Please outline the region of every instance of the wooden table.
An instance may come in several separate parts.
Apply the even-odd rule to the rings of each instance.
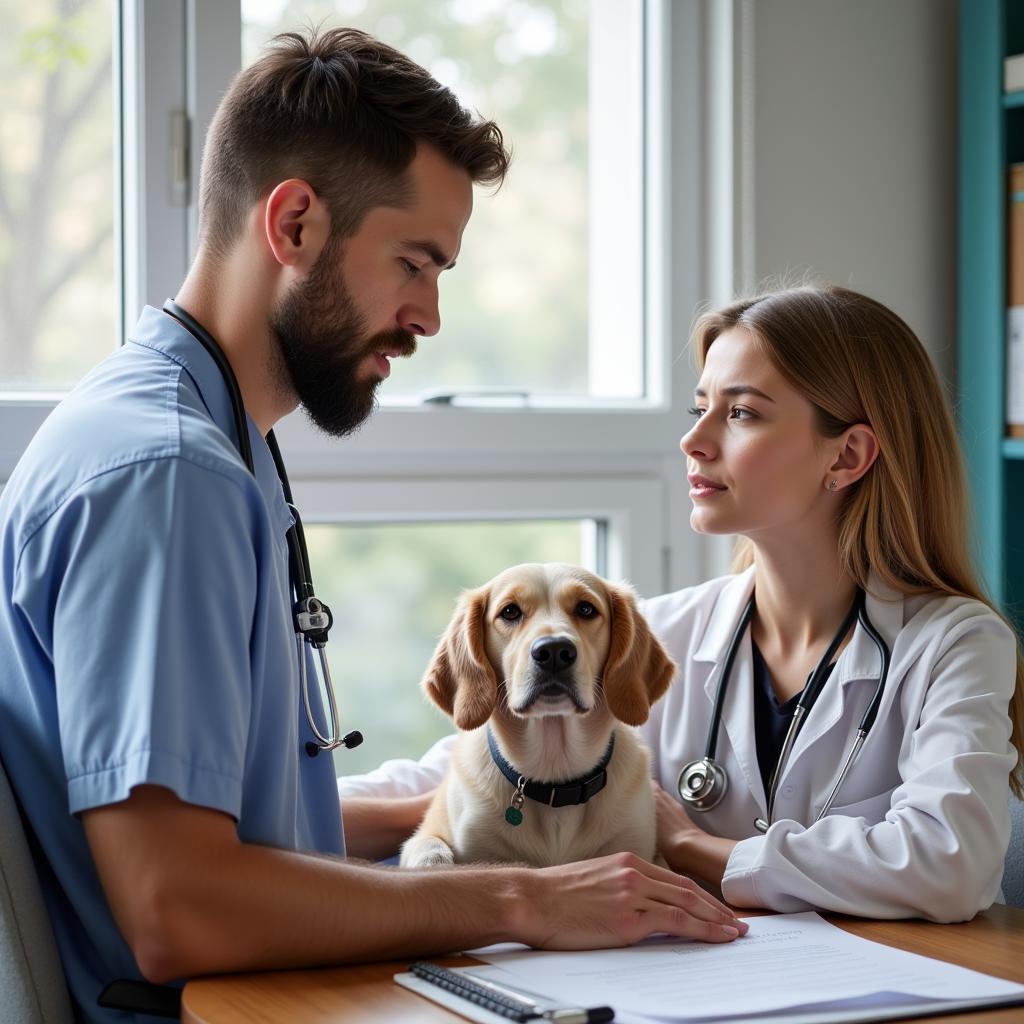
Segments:
[[[272,972],[204,978],[190,981],[184,990],[182,1020],[186,1024],[282,1024],[298,1021],[308,1024],[345,1021],[359,1024],[452,1024],[463,1019],[392,982],[393,975],[406,969],[408,960],[324,969]],[[827,920],[858,936],[1024,983],[1024,910],[995,905],[966,924],[940,925],[919,921],[873,921],[826,914]],[[918,1021],[941,1021],[945,1024],[1020,1024],[1024,1019],[1024,1006],[952,1016],[914,1018]],[[468,957],[431,958],[445,966],[467,966],[476,962]]]

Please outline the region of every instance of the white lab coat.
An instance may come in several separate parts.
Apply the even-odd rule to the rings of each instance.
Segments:
[[[1015,682],[1015,642],[1012,632],[987,606],[973,600],[939,595],[904,597],[872,578],[865,606],[870,620],[892,650],[889,678],[876,722],[826,817],[809,827],[834,784],[877,683],[880,659],[874,644],[859,624],[802,729],[780,780],[773,822],[766,835],[755,831],[754,818],[766,815],[766,801],[756,755],[749,630],[736,654],[715,755],[730,777],[723,801],[709,813],[690,811],[694,821],[712,834],[739,840],[729,859],[721,887],[727,902],[788,912],[819,909],[880,918],[918,916],[938,921],[964,921],[1000,898],[1000,883],[1010,831],[1007,797],[1008,774],[1015,760],[1007,708]],[[680,666],[674,682],[639,732],[652,751],[652,771],[664,789],[675,796],[680,767],[703,756],[721,662],[754,582],[752,569],[644,602],[644,614]],[[445,770],[453,737],[441,741],[419,761],[391,761],[369,775],[338,780],[341,795],[410,795],[437,786]]]

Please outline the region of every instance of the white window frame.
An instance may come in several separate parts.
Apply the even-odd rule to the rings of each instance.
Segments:
[[[520,521],[524,519],[551,520],[592,519],[607,532],[607,547],[590,560],[583,554],[580,564],[614,579],[628,578],[641,593],[652,594],[660,590],[663,571],[661,550],[647,543],[648,538],[662,536],[664,529],[664,494],[660,480],[641,477],[577,477],[561,481],[541,476],[505,475],[467,479],[292,478],[293,495],[306,523],[356,524]]]
[[[320,436],[296,413],[276,428],[307,522],[494,518],[493,495],[503,495],[498,518],[523,519],[562,515],[597,519],[609,523],[608,574],[629,577],[646,595],[705,579],[715,556],[689,529],[685,466],[674,446],[686,428],[695,377],[685,346],[693,316],[708,287],[704,254],[709,241],[706,127],[711,58],[707,55],[712,0],[645,0],[644,269],[643,317],[646,400],[633,402],[587,402],[530,408],[383,406],[355,437],[340,442]],[[125,324],[132,325],[143,302],[160,304],[183,280],[195,239],[196,197],[201,145],[212,112],[240,62],[241,30],[238,0],[121,0],[124,170],[123,277]],[[0,480],[5,480],[23,449],[59,396],[0,396]],[[173,113],[186,111],[188,154],[172,152],[182,130]],[[172,172],[185,156],[191,184],[183,191]]]

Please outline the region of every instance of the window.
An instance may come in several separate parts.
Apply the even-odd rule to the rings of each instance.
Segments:
[[[660,585],[660,549],[652,549],[647,539],[663,535],[660,484],[642,480],[579,477],[562,483],[541,478],[476,478],[469,480],[402,479],[386,480],[293,480],[296,503],[302,508],[315,588],[332,609],[335,620],[328,651],[343,730],[360,729],[367,740],[362,748],[335,752],[336,770],[344,775],[371,769],[387,757],[420,756],[434,740],[452,730],[451,722],[416,689],[462,589],[479,586],[505,568],[526,561],[563,561],[617,578],[629,574],[640,589],[652,594]],[[517,514],[517,505],[533,514]]]
[[[69,387],[119,342],[120,308],[115,215],[119,201],[116,119],[114,101],[112,0],[86,0],[71,4],[45,0],[30,4],[5,1],[0,4],[4,30],[0,48],[0,286],[0,391],[58,390]]]
[[[242,62],[248,65],[274,33],[314,25],[359,27],[408,54],[454,90],[464,104],[497,121],[514,151],[512,171],[496,196],[480,191],[456,269],[442,277],[442,332],[411,360],[396,363],[386,393],[390,401],[425,391],[445,393],[495,388],[528,395],[634,399],[644,396],[642,299],[642,61],[641,4],[636,0],[452,0],[428,3],[403,0],[242,0]]]
[[[649,594],[702,579],[706,564],[688,528],[684,467],[676,447],[694,379],[682,346],[703,291],[702,44],[706,30],[698,0],[299,0],[76,0],[71,20],[58,18],[56,0],[26,6],[0,0],[8,29],[0,46],[5,110],[0,133],[0,485],[61,391],[118,342],[120,322],[133,325],[144,302],[157,305],[180,286],[195,246],[198,171],[207,124],[234,73],[274,31],[319,20],[365,27],[412,54],[504,128],[515,153],[512,175],[497,197],[480,191],[459,264],[442,286],[442,330],[382,388],[382,408],[356,436],[339,442],[318,435],[297,412],[276,427],[308,532],[324,531],[341,553],[365,537],[396,538],[398,526],[430,538],[470,522],[522,536],[515,551],[493,547],[501,561],[548,558],[547,533],[572,528],[574,557]],[[27,189],[48,186],[53,228],[45,251],[35,251],[9,229]],[[61,111],[74,111],[51,166],[38,168],[39,106],[56,76]],[[31,347],[13,326],[11,294],[58,280]],[[460,395],[449,404],[424,404],[416,398],[426,387]],[[497,399],[468,393],[479,387],[517,388],[529,395]],[[352,706],[349,671],[339,666],[342,708]],[[466,572],[468,584],[488,578],[496,567],[484,562]],[[431,565],[433,541],[402,549]],[[448,607],[455,597],[440,576],[435,588]],[[366,562],[358,585],[380,588]],[[318,587],[334,574],[316,563]],[[382,670],[378,683],[409,671]],[[333,650],[360,658],[344,641]],[[423,566],[407,571],[410,588]]]

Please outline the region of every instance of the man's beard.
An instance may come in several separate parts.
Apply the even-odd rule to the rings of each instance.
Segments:
[[[390,351],[409,356],[416,351],[416,337],[399,328],[367,337],[364,318],[358,311],[340,270],[341,242],[331,238],[306,279],[292,287],[272,313],[269,323],[279,357],[274,359],[278,383],[294,393],[315,425],[326,433],[337,438],[354,432],[376,408],[376,391],[382,379],[373,374],[357,379],[358,370],[371,353]]]

